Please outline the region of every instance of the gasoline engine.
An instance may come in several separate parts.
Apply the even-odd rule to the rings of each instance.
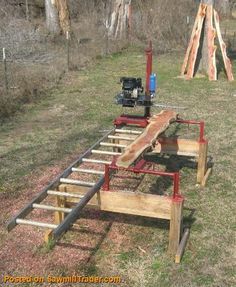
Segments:
[[[152,100],[155,96],[156,88],[156,74],[152,74],[150,75],[149,94],[149,100],[147,100],[147,96],[142,85],[142,79],[140,78],[128,77],[123,77],[119,80],[122,85],[122,90],[116,97],[116,103],[123,106],[124,107],[147,106],[153,105],[152,104]]]

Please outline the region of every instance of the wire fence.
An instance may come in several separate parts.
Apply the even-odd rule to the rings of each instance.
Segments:
[[[195,9],[168,1],[161,0],[157,6],[149,8],[146,2],[138,1],[132,15],[132,31],[128,38],[112,40],[108,35],[107,27],[104,22],[104,15],[94,10],[90,10],[86,13],[79,15],[79,20],[76,20],[75,14],[72,23],[72,29],[70,35],[64,36],[51,36],[45,26],[44,20],[41,16],[30,21],[21,15],[15,17],[7,16],[7,9],[3,9],[5,12],[4,24],[0,26],[0,91],[1,95],[0,100],[0,118],[3,118],[15,112],[25,103],[29,102],[41,96],[42,92],[58,83],[65,72],[82,69],[97,57],[102,57],[119,51],[130,43],[144,47],[148,39],[152,39],[155,48],[155,52],[165,53],[175,49],[183,49],[187,46],[191,31],[195,18]],[[236,50],[236,35],[227,27],[223,27],[223,36],[225,41],[232,51]],[[173,7],[169,9],[168,3],[172,3]],[[74,0],[72,5],[77,5]],[[160,18],[156,15],[164,15]],[[186,2],[181,0],[181,4]]]

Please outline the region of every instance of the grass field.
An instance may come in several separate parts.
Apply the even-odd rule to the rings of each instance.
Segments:
[[[74,249],[63,249],[63,260],[58,260],[60,245],[52,250],[42,245],[35,246],[38,240],[27,245],[27,239],[17,237],[18,227],[10,234],[6,233],[4,225],[16,210],[13,206],[15,202],[19,209],[45,184],[101,136],[103,131],[112,127],[112,120],[122,112],[120,107],[114,104],[114,96],[120,89],[118,82],[120,76],[138,76],[145,77],[145,59],[143,53],[133,48],[122,53],[98,60],[96,64],[83,71],[71,72],[57,88],[49,91],[47,96],[38,103],[27,106],[25,113],[19,115],[0,126],[0,154],[1,158],[0,177],[0,188],[1,228],[0,235],[1,257],[0,268],[1,274],[13,273],[19,275],[38,274],[39,270],[45,274],[54,274],[69,275],[73,273],[102,276],[120,275],[124,281],[124,286],[236,286],[236,252],[235,244],[236,234],[235,208],[236,168],[236,111],[236,82],[228,83],[222,73],[218,82],[209,82],[207,78],[196,78],[190,82],[178,78],[183,54],[172,54],[154,57],[154,70],[158,75],[159,88],[157,102],[188,107],[180,112],[182,117],[188,119],[204,119],[206,123],[206,135],[209,140],[209,154],[213,159],[214,166],[212,174],[204,190],[195,185],[195,170],[184,168],[181,172],[181,190],[186,198],[184,214],[187,222],[191,208],[195,210],[192,220],[191,233],[188,245],[181,264],[176,266],[166,252],[168,243],[168,230],[166,222],[141,218],[110,214],[94,215],[85,214],[81,220],[79,232],[68,232],[64,240],[67,244],[76,241]],[[37,268],[28,264],[14,251],[11,256],[6,251],[8,243],[27,252],[28,256],[32,255],[32,262],[37,262]],[[89,251],[79,247],[80,243],[88,243],[93,247]],[[34,237],[43,237],[39,231]],[[95,235],[98,225],[101,229]],[[236,75],[236,63],[233,74]],[[23,232],[22,236],[29,236]],[[81,255],[86,251],[86,256]]]

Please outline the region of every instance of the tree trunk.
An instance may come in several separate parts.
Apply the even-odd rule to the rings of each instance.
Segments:
[[[130,7],[131,3],[131,0],[114,0],[116,1],[111,1],[111,5],[110,10],[108,17],[108,33],[110,37],[118,38],[127,37],[128,34],[129,18],[130,17],[129,12],[131,11]]]
[[[198,56],[200,56],[201,57],[200,62],[200,68],[201,72],[206,73],[208,73],[209,68],[208,63],[208,56],[209,58],[208,51],[208,41],[207,36],[209,27],[208,26],[208,20],[207,22],[205,18],[204,25],[203,33],[201,38],[201,42],[200,46],[202,46],[202,54]],[[215,2],[215,0],[202,0],[202,3],[205,4],[214,6]]]
[[[45,4],[46,18],[46,24],[48,29],[50,33],[55,34],[59,34],[61,30],[60,28],[59,21],[58,13],[57,9],[55,5],[55,0],[45,0]]]
[[[58,34],[62,31],[65,34],[70,31],[70,17],[68,5],[68,0],[45,0],[46,19],[47,27],[50,32],[54,34]]]
[[[71,28],[70,21],[70,17],[68,5],[68,0],[54,0],[58,11],[60,27],[63,33],[66,34],[68,32],[70,32],[70,26]]]

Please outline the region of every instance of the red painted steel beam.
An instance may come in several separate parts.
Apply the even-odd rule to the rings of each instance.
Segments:
[[[190,120],[177,119],[176,122],[179,123],[193,125],[199,125],[199,143],[205,143],[206,141],[204,137],[205,126],[205,122],[204,121],[200,121]]]
[[[120,168],[116,166],[115,162],[117,161],[114,159],[111,165],[105,165],[105,182],[102,190],[109,191],[110,187],[110,171],[113,170],[122,170],[135,173],[148,174],[160,176],[167,176],[172,178],[173,180],[173,197],[172,195],[173,200],[178,200],[183,199],[183,197],[180,193],[179,189],[180,181],[180,177],[179,172],[168,172],[156,170],[144,169],[144,166],[150,162],[148,162],[144,160],[143,159],[138,162],[135,167],[124,168]]]

